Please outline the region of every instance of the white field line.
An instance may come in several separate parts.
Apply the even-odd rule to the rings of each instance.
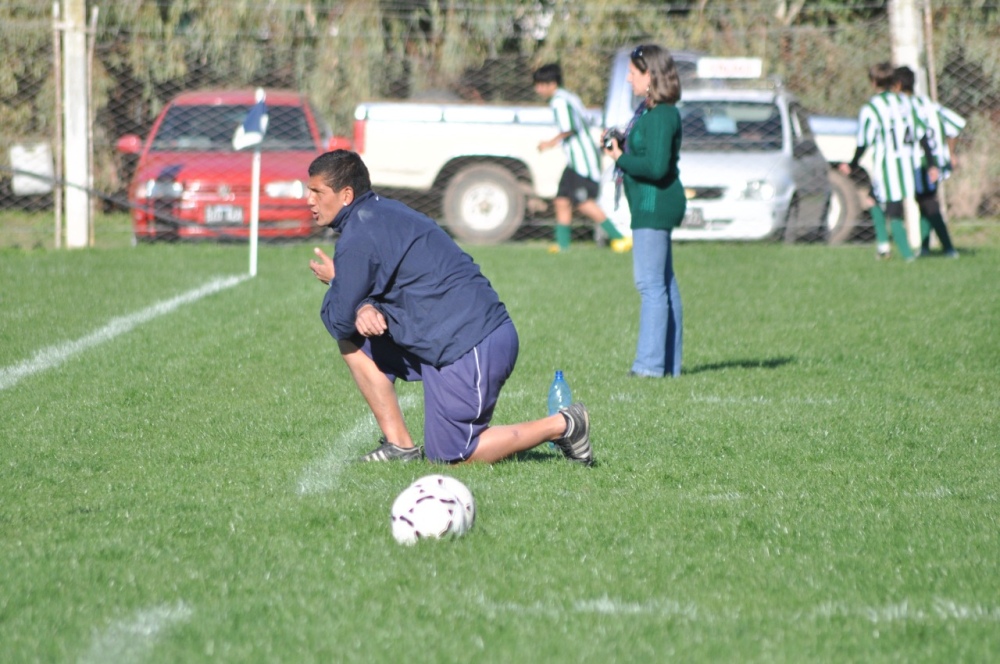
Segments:
[[[136,663],[142,661],[149,657],[159,637],[172,626],[189,621],[193,614],[193,610],[181,601],[172,606],[164,605],[140,611],[127,619],[116,621],[102,631],[95,633],[88,652],[79,659],[80,664]]]
[[[306,495],[323,493],[331,490],[336,487],[340,473],[345,465],[351,461],[349,448],[356,440],[373,438],[377,428],[374,418],[370,414],[355,423],[350,429],[337,436],[329,453],[325,457],[310,464],[301,474],[297,484],[297,494]]]
[[[952,497],[955,493],[950,489],[944,486],[940,486],[930,490],[904,491],[903,496],[908,498],[931,499],[942,499]]]
[[[29,360],[0,369],[0,391],[13,387],[22,379],[55,367],[72,357],[88,349],[109,341],[155,318],[173,311],[184,305],[236,285],[249,278],[248,274],[216,279],[202,286],[129,315],[115,318],[103,327],[79,339],[61,344],[50,346],[39,351]]]
[[[725,395],[697,394],[692,393],[689,397],[691,402],[711,405],[728,406],[825,406],[837,404],[837,399],[822,397],[783,397],[777,398],[765,396],[743,396],[737,397]],[[610,394],[610,401],[616,403],[632,403],[642,399],[635,393],[619,393]]]
[[[839,603],[828,603],[818,606],[810,616],[814,618],[855,617],[863,619],[874,624],[899,623],[912,623],[933,624],[949,622],[979,622],[1000,623],[1000,604],[991,607],[978,604],[963,604],[941,598],[935,598],[930,606],[917,606],[907,600],[882,606],[868,606],[852,607]]]
[[[640,603],[611,598],[606,595],[596,599],[573,601],[568,610],[563,602],[537,602],[530,604],[511,602],[495,602],[480,594],[477,601],[489,614],[510,613],[527,614],[559,618],[569,613],[582,614],[597,614],[613,616],[648,616],[656,618],[669,618],[704,623],[737,622],[745,617],[738,607],[731,606],[721,613],[712,613],[689,601],[683,602],[671,599],[653,599]],[[936,624],[959,622],[1000,623],[1000,605],[964,604],[941,598],[934,598],[928,606],[916,606],[907,600],[882,606],[852,606],[838,602],[826,602],[809,611],[790,614],[784,617],[786,623],[800,623],[804,620],[825,621],[835,618],[854,618],[875,624],[907,623]]]
[[[297,484],[297,494],[302,495],[320,494],[334,489],[337,485],[339,476],[344,467],[362,453],[369,451],[366,447],[359,452],[358,444],[369,444],[374,447],[378,430],[374,417],[370,413],[356,421],[352,427],[336,436],[329,452],[325,457],[310,464],[301,474]],[[416,394],[407,394],[399,397],[400,407],[404,410],[417,406],[420,400]]]
[[[714,617],[706,614],[692,603],[683,603],[673,600],[653,600],[641,603],[623,601],[610,598],[606,595],[598,599],[574,601],[568,611],[562,604],[537,602],[530,604],[522,604],[514,602],[493,602],[480,594],[478,601],[490,614],[508,613],[528,614],[558,618],[568,613],[585,614],[597,614],[615,616],[632,616],[647,615],[660,618],[669,617],[706,622],[714,622]]]
[[[702,501],[711,503],[722,502],[737,502],[745,499],[745,496],[737,491],[727,491],[727,492],[711,494],[697,495],[690,494],[682,497],[693,502],[697,502]]]
[[[836,399],[813,397],[806,397],[776,398],[761,396],[750,396],[738,397],[715,395],[701,395],[691,394],[690,398],[692,402],[699,403],[726,405],[831,405],[836,403]]]
[[[605,596],[596,600],[578,601],[574,603],[574,610],[579,613],[592,613],[612,615],[641,615],[645,614],[663,617],[674,617],[683,618],[694,621],[699,618],[700,612],[694,604],[689,602],[683,603],[673,600],[653,600],[645,603],[623,602]]]

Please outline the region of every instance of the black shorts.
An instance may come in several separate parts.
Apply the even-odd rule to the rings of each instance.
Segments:
[[[583,176],[568,167],[564,171],[560,180],[557,191],[557,197],[570,199],[574,204],[578,205],[583,203],[588,200],[596,199],[599,192],[599,183]]]
[[[925,217],[932,217],[940,214],[940,204],[936,190],[915,196],[921,215]]]

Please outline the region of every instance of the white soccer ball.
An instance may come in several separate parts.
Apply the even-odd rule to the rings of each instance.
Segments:
[[[465,526],[464,508],[453,494],[440,490],[436,491],[414,484],[400,493],[394,501],[391,510],[391,522],[393,537],[401,544],[412,545],[421,539],[432,538],[440,538],[464,532]]]
[[[441,474],[432,474],[418,479],[410,486],[419,486],[428,491],[444,491],[452,494],[463,508],[464,516],[464,526],[461,532],[456,534],[463,534],[473,527],[476,514],[475,501],[473,495],[466,485],[456,478]]]

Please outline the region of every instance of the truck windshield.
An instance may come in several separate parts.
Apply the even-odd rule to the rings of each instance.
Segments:
[[[155,151],[233,151],[232,140],[237,127],[243,122],[249,107],[245,105],[184,105],[171,107],[167,112],[154,138],[151,149]],[[274,106],[268,108],[268,127],[261,147],[261,151],[290,150],[317,150],[303,108],[295,106]]]
[[[678,103],[682,124],[682,150],[687,151],[773,151],[782,149],[782,125],[780,111],[774,103],[763,103],[697,100]]]

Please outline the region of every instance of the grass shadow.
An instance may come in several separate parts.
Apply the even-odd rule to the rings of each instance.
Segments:
[[[776,357],[778,358],[739,360],[733,360],[699,365],[681,372],[684,374],[695,374],[710,371],[723,370],[732,368],[753,369],[775,369],[794,362],[795,357]]]
[[[504,460],[504,462],[542,462],[563,461],[564,458],[559,450],[549,450],[548,443],[545,443],[535,448],[520,452],[513,455]]]

